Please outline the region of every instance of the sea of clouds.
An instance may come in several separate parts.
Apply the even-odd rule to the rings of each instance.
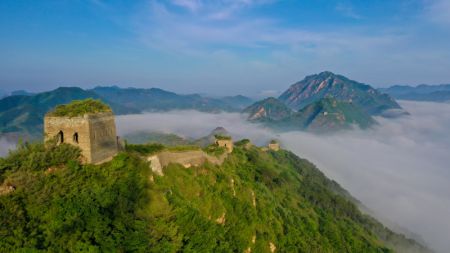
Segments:
[[[235,139],[248,138],[258,145],[264,145],[272,138],[278,138],[284,147],[313,162],[329,177],[335,180],[366,206],[374,216],[397,230],[413,232],[423,238],[428,245],[439,252],[447,252],[450,247],[450,163],[450,104],[418,102],[402,102],[401,104],[411,115],[396,119],[377,118],[380,124],[371,130],[354,130],[328,135],[318,135],[302,132],[276,133],[264,127],[247,122],[244,115],[233,113],[212,114],[193,111],[176,111],[161,113],[150,113],[135,115],[118,116],[116,120],[118,132],[120,136],[139,131],[158,131],[177,134],[186,137],[197,138],[209,134],[211,130],[219,126],[225,127]],[[14,147],[13,143],[0,138],[0,155],[6,154],[8,149]]]
[[[264,145],[271,138],[278,138],[284,147],[313,162],[329,177],[335,180],[359,200],[379,219],[397,230],[412,232],[422,237],[429,246],[441,252],[446,252],[450,247],[450,217],[450,104],[417,102],[402,102],[401,105],[412,115],[396,119],[377,118],[380,124],[373,129],[365,131],[355,130],[329,135],[318,135],[302,132],[290,132],[278,134],[258,125],[248,123],[243,115],[232,113],[211,114],[192,111],[176,111],[165,113],[152,113],[137,115],[118,116],[117,121],[119,134],[123,135],[138,131],[159,131],[197,138],[206,135],[217,126],[225,127],[235,139],[248,138],[258,145]]]

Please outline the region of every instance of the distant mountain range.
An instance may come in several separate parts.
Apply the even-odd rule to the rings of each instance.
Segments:
[[[73,100],[89,98],[99,99],[110,105],[115,114],[124,114],[139,113],[149,111],[162,111],[188,109],[210,112],[228,111],[238,112],[253,102],[250,98],[239,96],[219,98],[210,98],[201,96],[196,94],[190,95],[182,95],[156,88],[147,89],[127,88],[113,87],[97,87],[93,89],[86,90],[76,87],[61,87],[51,91],[33,94],[22,91],[16,92],[22,95],[15,95],[6,97],[0,100],[0,134],[10,133],[18,133],[30,137],[40,137],[42,133],[43,118],[46,112],[57,105],[68,103]]]
[[[26,95],[9,96],[0,100],[0,133],[7,133],[16,132],[33,137],[34,136],[40,136],[42,132],[43,116],[51,109],[57,105],[67,103],[73,100],[89,98],[101,99],[108,103],[117,114],[123,114],[137,112],[139,112],[132,108],[125,107],[121,105],[102,98],[97,94],[91,91],[87,91],[76,87],[61,87],[49,92],[45,92],[30,96]]]
[[[269,98],[255,103],[244,110],[244,112],[249,114],[248,120],[255,122],[260,122],[277,129],[298,129],[322,132],[349,128],[355,125],[364,129],[376,123],[372,116],[383,115],[386,111],[393,110],[401,110],[400,106],[393,98],[386,94],[381,93],[375,89],[368,85],[351,80],[341,75],[337,75],[331,72],[326,71],[318,74],[305,77],[305,79],[290,86],[278,99],[274,98]]]
[[[379,91],[388,94],[397,99],[404,100],[422,101],[445,102],[450,102],[450,84],[430,85],[423,84],[416,86],[398,85],[392,86],[388,88],[380,88]]]
[[[87,90],[76,87],[61,87],[51,91],[35,94],[24,91],[13,92],[17,95],[6,97],[0,100],[0,134],[10,133],[17,133],[37,137],[42,136],[42,124],[45,113],[58,104],[64,104],[76,99],[94,98],[99,99],[110,105],[115,114],[126,114],[159,111],[178,110],[196,110],[206,112],[248,112],[250,121],[263,123],[271,127],[283,130],[303,130],[323,132],[349,128],[355,125],[364,129],[376,123],[372,116],[398,115],[399,113],[385,113],[396,110],[401,112],[401,108],[391,96],[384,94],[368,85],[360,83],[327,71],[319,74],[307,76],[303,80],[292,85],[278,98],[268,98],[253,104],[253,100],[242,95],[217,98],[206,97],[198,94],[182,95],[156,88],[121,88],[116,86],[102,87],[97,87]]]
[[[91,90],[93,92],[106,100],[113,101],[127,107],[139,110],[140,111],[164,111],[177,109],[182,110],[190,109],[208,112],[229,111],[239,111],[244,107],[250,105],[253,101],[250,99],[243,96],[228,97],[222,98],[214,98],[204,97],[198,94],[182,95],[156,88],[145,89],[133,88],[120,88],[116,86],[110,87],[97,87]]]
[[[11,96],[22,95],[30,96],[35,94],[36,93],[32,93],[24,90],[18,90],[10,92],[10,93],[3,90],[0,90],[0,99],[4,98],[5,97]]]

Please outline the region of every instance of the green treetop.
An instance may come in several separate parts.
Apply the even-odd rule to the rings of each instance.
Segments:
[[[215,138],[218,140],[231,140],[231,137],[229,136],[219,135],[215,135]]]
[[[103,112],[112,112],[111,108],[100,100],[90,98],[82,100],[74,100],[70,103],[56,106],[54,110],[47,115],[54,116],[65,116],[72,117],[81,116],[85,114],[93,114]]]

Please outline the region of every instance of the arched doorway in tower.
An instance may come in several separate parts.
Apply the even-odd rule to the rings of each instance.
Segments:
[[[62,130],[57,134],[57,140],[59,144],[64,143],[64,134]]]
[[[79,143],[79,137],[77,132],[75,132],[73,136],[73,142],[77,144]]]

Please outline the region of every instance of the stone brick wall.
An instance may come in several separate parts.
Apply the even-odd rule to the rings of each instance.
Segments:
[[[86,163],[100,163],[111,159],[118,152],[118,148],[114,118],[113,113],[98,113],[100,114],[87,115],[76,117],[62,117],[46,116],[44,119],[44,127],[45,139],[48,140],[56,137],[60,143],[62,142],[78,146],[81,150]]]
[[[103,113],[101,114],[87,115],[90,130],[91,148],[91,163],[100,163],[111,159],[117,154],[118,150],[118,146],[116,130],[115,124],[114,117],[112,113]]]
[[[220,140],[216,140],[216,144],[220,147],[224,147],[226,148],[228,153],[231,153],[233,150],[233,141],[231,140],[226,140],[218,139]]]
[[[269,143],[268,146],[269,149],[274,151],[278,151],[280,150],[280,146],[279,143]]]
[[[196,150],[192,151],[164,151],[154,155],[147,157],[147,160],[151,162],[150,166],[151,166],[152,171],[161,175],[162,175],[162,168],[172,163],[180,164],[186,168],[193,166],[197,166],[201,165],[206,162],[218,165],[222,164],[227,155],[226,153],[218,157],[210,155],[201,150]]]

